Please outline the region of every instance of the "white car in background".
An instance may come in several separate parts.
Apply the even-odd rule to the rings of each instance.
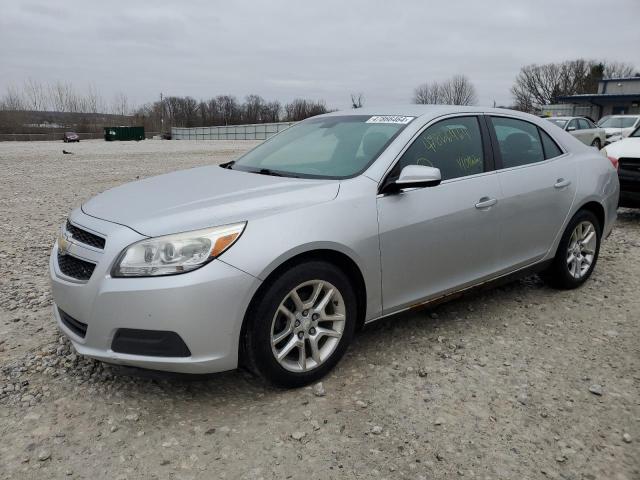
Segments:
[[[583,143],[597,148],[598,149],[605,145],[606,136],[605,135],[605,130],[597,127],[592,121],[584,117],[558,116],[560,117],[550,117],[546,119],[571,134]]]
[[[640,208],[640,125],[628,137],[607,146],[602,151],[610,160],[612,164],[617,167],[620,184],[620,206],[636,208]]]
[[[603,117],[598,123],[599,127],[605,130],[606,136],[606,140],[605,145],[618,141],[630,135],[636,128],[640,126],[640,115],[613,115],[611,116]]]

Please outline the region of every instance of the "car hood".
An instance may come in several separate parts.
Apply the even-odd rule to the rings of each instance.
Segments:
[[[631,157],[640,158],[640,137],[628,137],[606,146],[607,155],[617,158]]]
[[[332,200],[338,194],[339,182],[335,180],[317,180],[270,176],[221,168],[215,165],[174,172],[126,184],[109,190],[94,197],[82,205],[82,210],[89,215],[129,227],[144,235],[156,236],[243,221],[276,213]]]
[[[631,127],[627,128],[604,128],[604,130],[606,134],[627,135],[631,133],[633,131],[634,127]]]

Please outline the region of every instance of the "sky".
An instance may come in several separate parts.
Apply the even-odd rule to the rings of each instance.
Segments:
[[[324,99],[330,108],[349,108],[351,93],[364,93],[366,106],[410,103],[416,85],[464,73],[476,87],[480,105],[511,105],[510,88],[520,68],[525,64],[555,62],[573,58],[604,59],[627,62],[640,69],[640,0],[617,0],[607,6],[601,0],[393,0],[345,0],[163,1],[13,0],[0,0],[0,96],[11,85],[20,86],[28,77],[45,82],[70,81],[79,91],[94,85],[107,103],[122,91],[132,106],[159,99],[159,95],[189,95],[198,99],[233,93],[240,99],[251,92],[283,103],[297,97]]]

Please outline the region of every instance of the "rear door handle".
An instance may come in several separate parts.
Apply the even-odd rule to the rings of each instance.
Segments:
[[[562,178],[559,178],[554,185],[554,187],[558,189],[566,187],[570,185],[571,183],[571,181],[570,180],[566,180]]]
[[[493,198],[486,197],[482,197],[479,201],[479,202],[474,205],[478,209],[482,209],[489,208],[495,205],[498,201],[497,199]]]

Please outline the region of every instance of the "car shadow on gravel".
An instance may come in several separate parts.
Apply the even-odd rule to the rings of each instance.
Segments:
[[[388,340],[390,332],[396,337],[410,337],[419,332],[423,337],[438,336],[438,330],[454,320],[459,312],[469,315],[481,315],[489,303],[499,303],[504,299],[520,298],[526,292],[538,290],[553,292],[535,275],[496,285],[478,288],[440,304],[421,307],[397,314],[365,326],[361,331],[357,333],[345,359],[324,380],[328,380],[335,375],[340,375],[347,370],[350,357],[356,357],[363,353],[368,357]],[[259,395],[279,394],[285,390],[267,384],[244,369],[220,373],[195,375],[148,370],[132,367],[111,365],[103,367],[109,370],[109,381],[120,384],[117,389],[126,391],[130,396],[151,394],[157,389],[175,392],[179,399],[182,393],[190,400],[205,399],[209,401],[216,398],[233,397],[234,401],[253,400]],[[497,318],[490,320],[497,327],[502,325],[504,320]],[[487,328],[487,318],[483,315],[483,326]]]

